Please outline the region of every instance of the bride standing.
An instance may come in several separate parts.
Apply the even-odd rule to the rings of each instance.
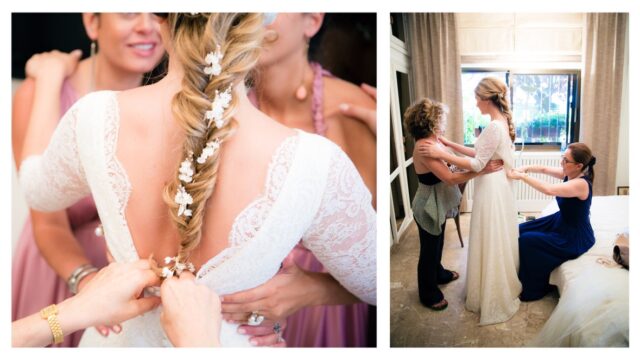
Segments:
[[[480,326],[508,321],[519,310],[521,286],[517,274],[519,263],[517,214],[511,180],[505,175],[514,165],[513,157],[515,132],[507,94],[507,85],[495,78],[488,77],[481,80],[475,90],[477,105],[482,114],[491,116],[490,124],[486,127],[476,141],[474,149],[440,138],[443,143],[458,152],[471,158],[456,156],[434,146],[426,145],[421,150],[425,155],[438,158],[462,168],[477,172],[481,171],[489,160],[501,159],[504,163],[504,170],[477,177],[474,181],[475,185],[470,230],[466,288],[466,308],[471,311],[480,313]]]
[[[374,304],[376,300],[375,218],[370,195],[354,166],[339,148],[324,138],[287,128],[258,111],[246,96],[245,81],[257,62],[264,30],[264,20],[262,14],[157,14],[162,37],[170,59],[167,77],[152,86],[122,92],[98,92],[81,99],[64,116],[47,146],[40,133],[50,124],[30,124],[20,177],[29,205],[44,210],[56,210],[92,192],[102,221],[108,247],[116,262],[127,262],[152,256],[162,261],[161,275],[166,278],[184,271],[196,272],[196,282],[206,285],[222,295],[259,286],[276,274],[284,258],[301,239],[344,287],[364,301]],[[122,324],[122,333],[105,338],[88,329],[81,342],[82,346],[161,346],[169,343],[160,326],[159,310],[154,310]],[[249,337],[238,332],[238,325],[224,322],[219,333],[222,346],[249,346]],[[247,320],[261,320],[260,309],[256,308]],[[274,323],[274,331],[278,336],[279,326]]]

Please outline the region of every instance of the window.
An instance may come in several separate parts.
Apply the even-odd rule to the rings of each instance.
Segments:
[[[476,106],[474,90],[478,82],[483,78],[489,76],[497,77],[506,82],[509,87],[514,124],[516,128],[516,144],[557,146],[564,149],[567,144],[577,139],[578,129],[577,104],[579,84],[579,71],[568,71],[514,72],[505,69],[504,71],[463,71],[462,75],[463,97],[463,111],[465,123],[464,141],[467,146],[473,144],[481,131],[488,124],[489,118],[480,114]]]
[[[399,13],[391,13],[390,16],[391,29],[392,35],[402,41],[406,41],[405,37],[404,22],[403,14]]]

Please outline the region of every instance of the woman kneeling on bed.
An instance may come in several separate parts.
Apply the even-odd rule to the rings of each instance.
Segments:
[[[536,220],[520,224],[519,231],[519,251],[520,257],[519,278],[522,284],[521,301],[538,300],[546,295],[550,289],[549,281],[550,273],[557,267],[566,261],[575,259],[590,249],[595,240],[589,217],[592,197],[592,186],[596,159],[589,148],[584,143],[571,143],[561,158],[560,168],[531,165],[512,170],[508,175],[511,179],[521,180],[544,194],[555,196],[559,208],[558,212]],[[563,179],[563,183],[551,184],[528,176],[528,173],[540,173]]]

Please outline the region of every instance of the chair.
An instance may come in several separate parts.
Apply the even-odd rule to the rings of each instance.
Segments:
[[[460,211],[461,203],[458,207],[458,211],[455,217],[454,218],[461,247],[464,247],[464,244],[460,228]],[[467,184],[467,182],[462,183],[458,184],[461,194],[463,194]]]

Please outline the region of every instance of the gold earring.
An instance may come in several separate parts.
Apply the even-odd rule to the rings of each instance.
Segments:
[[[92,41],[91,44],[90,50],[91,64],[91,77],[90,81],[89,92],[95,91],[96,66],[96,41]]]
[[[303,64],[303,71],[300,84],[295,93],[296,98],[300,101],[304,101],[306,98],[308,94],[307,90],[305,86],[305,80],[306,66],[304,66]],[[309,40],[307,37],[306,42],[306,44],[304,52],[305,59],[304,60],[305,65],[306,65],[306,58],[308,55],[309,44]]]

